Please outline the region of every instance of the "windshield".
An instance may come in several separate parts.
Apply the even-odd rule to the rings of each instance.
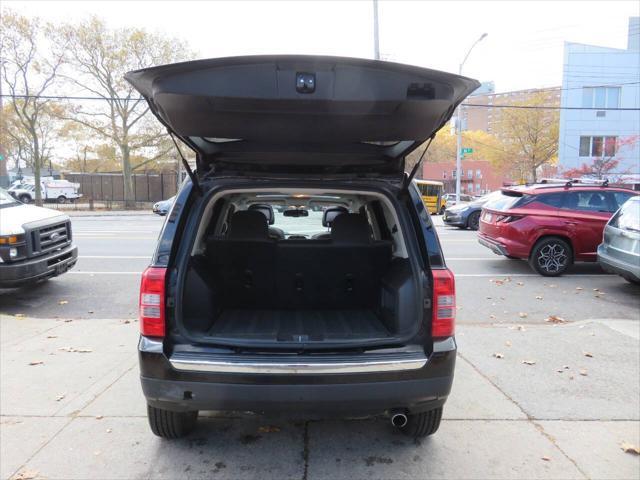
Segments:
[[[293,235],[302,235],[310,237],[316,234],[330,232],[327,227],[322,226],[323,211],[319,209],[316,211],[312,210],[308,210],[308,216],[304,217],[288,217],[284,215],[284,211],[280,212],[276,210],[274,205],[274,211],[275,217],[274,224],[270,226],[283,230],[286,237]]]
[[[4,189],[0,189],[0,207],[2,207],[19,204],[19,202],[9,195]]]
[[[495,191],[485,195],[473,201],[472,203],[476,205],[481,205],[489,202],[500,197],[503,194],[499,191]]]

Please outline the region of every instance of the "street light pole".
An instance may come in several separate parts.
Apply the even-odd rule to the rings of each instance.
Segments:
[[[461,181],[462,137],[462,108],[460,104],[457,109],[456,118],[457,139],[456,146],[456,203],[460,203]],[[459,66],[458,74],[462,76],[462,69],[471,52],[475,46],[487,36],[487,33],[483,33],[472,45],[467,52],[463,60]]]
[[[373,27],[374,43],[374,56],[375,60],[380,60],[379,36],[379,32],[378,9],[378,0],[373,0],[373,19],[374,23]]]

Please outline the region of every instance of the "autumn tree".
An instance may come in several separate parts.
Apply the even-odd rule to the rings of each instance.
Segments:
[[[603,156],[592,157],[589,162],[585,162],[579,167],[562,171],[565,178],[571,178],[590,177],[598,179],[603,179],[608,177],[621,175],[629,173],[629,169],[621,170],[620,165],[621,161],[624,160],[624,152],[628,149],[633,150],[640,140],[640,135],[633,135],[615,139],[614,147],[609,153],[604,145],[603,147]]]
[[[94,17],[76,25],[66,25],[60,28],[54,40],[59,45],[67,45],[66,58],[70,67],[63,72],[66,81],[82,89],[89,95],[96,96],[104,101],[94,104],[74,105],[72,114],[65,117],[81,124],[102,138],[114,144],[119,154],[124,181],[125,207],[134,207],[134,195],[132,174],[134,166],[132,162],[136,151],[154,149],[160,156],[167,151],[167,142],[161,139],[167,134],[153,116],[147,114],[149,109],[146,103],[123,77],[127,71],[184,60],[190,55],[183,41],[151,33],[141,29],[109,29],[102,20]]]
[[[5,9],[0,19],[0,50],[2,81],[7,88],[9,99],[8,105],[12,114],[11,120],[6,122],[3,114],[3,135],[10,139],[17,150],[17,158],[27,160],[32,166],[34,171],[36,204],[42,205],[42,196],[40,184],[41,168],[47,155],[47,134],[51,132],[51,117],[55,109],[51,99],[45,98],[53,86],[63,61],[64,41],[52,48],[43,49],[44,38],[50,36],[52,31],[51,25],[43,25],[38,18],[27,18]]]
[[[493,132],[500,142],[503,150],[499,155],[490,157],[491,161],[497,166],[511,170],[513,176],[523,180],[537,181],[537,172],[540,167],[546,164],[553,164],[557,159],[559,128],[559,113],[557,109],[546,108],[547,96],[541,92],[524,101],[513,103],[514,108],[503,108],[501,114]]]

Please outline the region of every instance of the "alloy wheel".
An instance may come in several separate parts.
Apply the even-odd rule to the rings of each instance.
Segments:
[[[538,254],[537,262],[540,268],[550,273],[555,273],[563,270],[566,266],[569,258],[566,250],[562,245],[555,243],[550,243],[541,248]]]

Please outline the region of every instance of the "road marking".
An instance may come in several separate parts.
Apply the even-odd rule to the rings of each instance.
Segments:
[[[78,257],[81,259],[150,259],[151,257],[150,255],[142,256],[120,256],[100,255],[82,255]]]
[[[157,240],[157,237],[133,237],[111,236],[94,236],[78,235],[74,234],[74,238],[83,239],[118,240]]]
[[[459,274],[454,272],[454,276],[457,277],[524,277],[537,277],[544,278],[548,280],[552,278],[575,277],[613,277],[618,275],[610,274],[565,274],[560,277],[543,277],[542,275],[536,274],[501,273],[484,274]]]
[[[496,260],[500,260],[502,259],[498,256],[494,257],[449,257],[445,256],[445,260],[459,261],[466,260],[474,260],[474,261],[478,260],[483,261]]]

